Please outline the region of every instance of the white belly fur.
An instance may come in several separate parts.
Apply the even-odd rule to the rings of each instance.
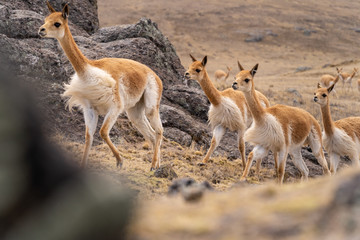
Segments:
[[[231,99],[226,97],[222,97],[221,103],[217,106],[210,105],[210,108],[208,113],[209,115],[209,122],[212,129],[213,129],[218,125],[220,125],[224,127],[229,129],[231,131],[235,131],[240,130],[244,131],[245,129],[244,119],[243,118],[239,108],[237,106]]]
[[[115,102],[115,95],[114,97],[116,82],[110,74],[103,70],[92,66],[87,66],[87,71],[81,77],[75,73],[71,79],[69,84],[64,84],[65,91],[62,96],[67,98],[67,105],[70,110],[74,107],[78,107],[82,109],[87,108],[92,108],[100,115],[105,115],[114,104]],[[135,106],[142,96],[142,94],[134,96],[128,94],[129,91],[123,83],[123,79],[127,77],[125,73],[119,79],[118,89],[120,98],[121,106],[119,106],[123,111]],[[157,104],[158,87],[154,75],[150,72],[147,77],[147,84],[145,88],[145,100],[146,108],[154,106]]]

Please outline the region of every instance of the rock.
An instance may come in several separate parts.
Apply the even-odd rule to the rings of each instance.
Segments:
[[[266,35],[276,37],[279,35],[273,32],[271,31],[273,30],[267,30],[266,33]]]
[[[197,121],[188,114],[174,107],[166,105],[161,105],[160,110],[162,122],[164,127],[170,127],[179,129],[184,132],[190,135],[194,141],[200,143],[204,143],[204,139],[208,136],[209,137],[207,130],[204,125]]]
[[[155,173],[154,171],[154,176],[160,178],[166,178],[170,180],[171,180],[178,177],[175,171],[173,170],[171,165],[169,164],[164,164],[166,165],[161,165],[160,168],[156,169]]]
[[[197,183],[194,179],[190,178],[184,178],[182,179],[178,179],[174,181],[173,182],[170,186],[168,192],[169,195],[175,195],[179,193],[183,196],[186,201],[191,202],[199,201],[202,197],[203,196],[205,191],[212,190],[213,190],[212,186],[206,181],[205,181],[201,183]]]
[[[359,216],[360,208],[360,173],[348,173],[348,176],[344,175],[340,180],[342,181],[337,188],[333,197],[329,205],[325,208],[321,217],[318,224],[319,228],[319,232],[321,232],[325,238],[323,239],[330,239],[335,235],[331,234],[332,229],[337,229],[338,236],[346,236],[345,239],[356,239],[360,232],[360,214]]]
[[[164,137],[172,139],[172,140],[177,142],[184,146],[190,146],[192,142],[192,138],[191,135],[187,134],[187,133],[182,131],[177,128],[170,127],[166,127],[164,133]]]
[[[317,33],[317,31],[315,30],[305,29],[303,32],[303,33],[305,36],[309,36],[313,33]]]
[[[99,23],[97,11],[97,0],[72,0],[69,5],[70,9],[69,21],[71,22],[70,26],[78,26],[83,31],[91,34],[98,30],[99,26]],[[0,0],[1,5],[6,7],[11,10],[27,10],[38,13],[44,17],[49,15],[49,11],[46,5],[46,1],[40,0],[25,1],[17,0]],[[66,1],[60,0],[50,0],[51,5],[56,9],[54,10],[61,11]],[[42,24],[38,26],[39,28]]]
[[[182,179],[177,179],[173,181],[171,185],[169,186],[168,193],[170,195],[176,194],[180,192],[181,192],[181,188],[185,186],[186,187],[190,186],[196,183],[196,181],[194,179],[190,178],[180,178]]]
[[[313,69],[311,67],[303,66],[296,68],[295,72],[302,72],[307,71]]]
[[[211,176],[211,181],[213,184],[217,184],[221,182],[224,178],[224,174],[219,170],[215,172],[214,171],[212,178]]]
[[[263,40],[264,36],[261,34],[252,34],[254,35],[250,35],[247,39],[246,37],[245,42],[259,42]]]
[[[164,97],[172,103],[180,106],[186,110],[192,115],[198,117],[200,121],[206,123],[208,119],[208,112],[210,104],[207,98],[204,94],[202,90],[192,88],[182,85],[175,85],[169,87],[164,93]]]
[[[131,217],[135,201],[131,193],[116,186],[117,190],[113,192],[114,186],[109,186],[109,182],[79,169],[71,164],[75,162],[62,154],[58,148],[52,145],[42,129],[46,123],[35,109],[34,100],[22,85],[23,81],[19,81],[11,75],[6,73],[8,69],[6,62],[0,58],[0,139],[2,154],[0,161],[1,170],[0,187],[4,195],[0,200],[0,239],[14,240],[19,239],[63,239],[74,240],[97,239],[118,239],[119,234],[123,236]]]

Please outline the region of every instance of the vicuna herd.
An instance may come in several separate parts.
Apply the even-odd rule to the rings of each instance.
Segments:
[[[186,78],[198,81],[201,87],[211,103],[208,114],[213,136],[210,147],[201,164],[206,164],[225,133],[226,129],[237,132],[238,140],[238,146],[241,156],[244,170],[241,180],[246,179],[254,159],[257,163],[255,168],[258,175],[261,161],[271,150],[274,155],[275,165],[279,184],[283,182],[287,157],[289,153],[294,164],[300,171],[303,179],[307,179],[309,171],[301,155],[301,149],[304,144],[311,146],[312,152],[323,169],[323,174],[335,174],[341,156],[348,156],[354,165],[359,166],[360,144],[360,117],[350,117],[333,122],[331,118],[329,93],[333,92],[336,96],[335,85],[340,79],[343,85],[351,88],[352,80],[357,72],[356,67],[350,75],[337,68],[337,76],[323,75],[314,96],[314,101],[320,106],[324,130],[322,134],[319,124],[311,114],[302,109],[279,104],[271,106],[267,98],[255,89],[255,76],[258,69],[258,63],[250,70],[245,70],[238,61],[239,71],[231,88],[220,91],[214,86],[206,70],[207,56],[198,62],[191,54],[192,62],[185,74]],[[163,133],[163,129],[159,112],[160,101],[163,89],[161,80],[150,68],[138,62],[126,59],[114,58],[107,58],[96,60],[87,59],[80,51],[71,34],[68,24],[69,8],[67,3],[61,12],[56,12],[52,6],[47,2],[50,15],[45,18],[45,24],[40,27],[39,32],[40,37],[57,39],[70,61],[75,71],[70,83],[65,85],[65,91],[63,95],[67,100],[67,104],[70,110],[75,106],[82,110],[85,121],[85,145],[82,161],[83,168],[87,165],[87,161],[97,124],[99,115],[105,116],[100,131],[100,135],[110,148],[116,159],[117,166],[122,166],[123,162],[117,149],[108,136],[120,113],[126,112],[129,119],[132,123],[153,147],[151,171],[160,167],[160,149]],[[227,67],[227,72],[215,71],[215,77],[217,81],[226,81],[232,68]],[[255,146],[252,151],[245,159],[245,141]],[[324,155],[323,146],[330,156],[330,170]],[[360,79],[357,86],[360,92]]]

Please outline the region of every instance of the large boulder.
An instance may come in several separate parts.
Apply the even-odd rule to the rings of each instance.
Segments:
[[[99,22],[97,10],[97,0],[72,0],[69,5],[71,13],[69,19],[71,26],[82,29],[82,31],[91,34],[99,29]],[[45,0],[34,0],[30,1],[12,0],[0,0],[0,13],[4,12],[4,6],[10,13],[13,11],[25,11],[34,17],[38,14],[42,16],[47,16],[49,13]],[[58,11],[61,11],[66,1],[60,0],[50,0],[51,5]],[[25,21],[24,20],[24,25],[30,24]],[[3,19],[4,15],[0,14],[1,19]]]

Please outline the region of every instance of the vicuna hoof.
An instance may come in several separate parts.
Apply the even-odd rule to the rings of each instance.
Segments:
[[[201,162],[197,164],[197,165],[201,167],[206,166],[206,163]]]
[[[123,163],[124,162],[117,161],[117,162],[116,166],[121,169],[122,169]]]

